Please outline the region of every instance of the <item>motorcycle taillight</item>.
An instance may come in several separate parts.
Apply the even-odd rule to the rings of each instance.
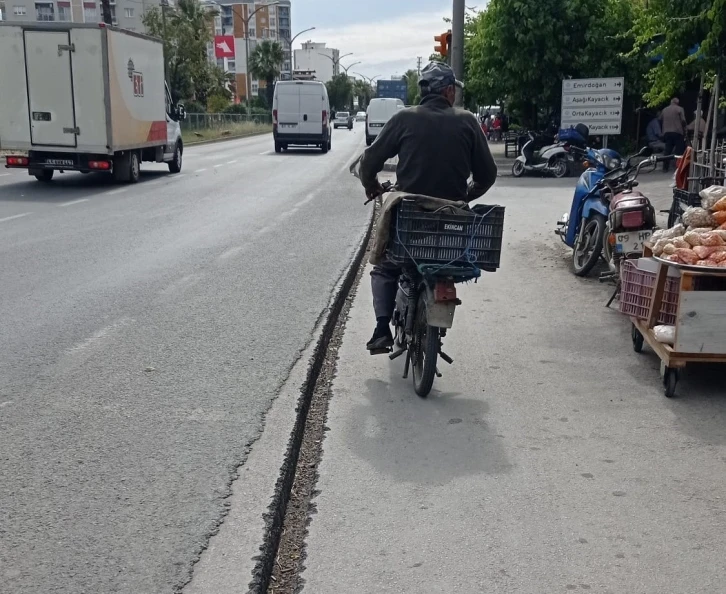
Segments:
[[[633,210],[635,211],[626,212],[622,214],[622,219],[621,223],[623,228],[628,229],[634,229],[642,227],[644,223],[644,212],[641,210]]]
[[[440,281],[435,284],[434,291],[434,301],[437,303],[453,302],[457,301],[456,289],[453,281]]]

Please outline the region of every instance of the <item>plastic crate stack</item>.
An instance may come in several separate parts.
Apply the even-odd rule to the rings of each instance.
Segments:
[[[656,273],[639,269],[633,261],[627,260],[622,265],[621,274],[620,311],[624,314],[639,319],[644,320],[648,318],[656,281]],[[663,300],[658,320],[658,324],[671,325],[676,325],[680,290],[678,278],[667,276]]]

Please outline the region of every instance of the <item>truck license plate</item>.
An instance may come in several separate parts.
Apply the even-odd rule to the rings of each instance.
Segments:
[[[280,126],[282,128],[292,128],[297,127],[297,124],[287,123],[281,123]]]
[[[58,166],[67,166],[71,167],[74,166],[74,161],[70,159],[46,159],[45,164],[49,165]]]
[[[638,253],[642,253],[643,249],[643,245],[652,235],[652,230],[643,230],[624,233],[616,233],[616,251],[623,254]]]

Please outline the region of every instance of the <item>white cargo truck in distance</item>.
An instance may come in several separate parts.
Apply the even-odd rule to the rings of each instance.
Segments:
[[[178,173],[182,166],[183,144],[179,122],[185,118],[183,106],[173,106],[165,83],[163,45],[161,40],[100,24],[20,23],[0,23],[0,149],[11,153],[6,159],[6,167],[26,169],[40,181],[50,181],[55,171],[108,171],[116,181],[138,182],[141,161],[166,162],[171,173]]]

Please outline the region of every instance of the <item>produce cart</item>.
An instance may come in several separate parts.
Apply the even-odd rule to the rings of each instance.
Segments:
[[[621,299],[621,311],[630,317],[632,324],[633,349],[641,353],[645,342],[660,357],[665,397],[674,397],[681,370],[689,363],[726,363],[726,268],[713,269],[685,266],[653,258],[645,258],[655,265],[655,272],[641,268],[634,262],[627,262],[624,269]],[[675,333],[672,345],[659,341],[654,328],[660,325],[674,327]]]

